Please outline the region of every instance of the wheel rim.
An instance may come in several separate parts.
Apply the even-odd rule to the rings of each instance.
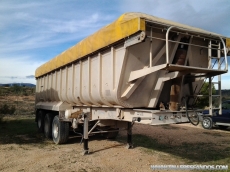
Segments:
[[[209,127],[210,125],[210,121],[206,119],[203,121],[203,124],[205,127]]]
[[[58,136],[58,131],[59,129],[57,124],[54,124],[53,129],[53,135],[56,139]]]

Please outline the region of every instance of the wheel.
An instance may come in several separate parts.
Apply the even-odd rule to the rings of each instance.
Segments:
[[[69,135],[69,124],[68,122],[64,122],[60,121],[59,120],[58,116],[55,116],[52,123],[52,137],[55,144],[62,144],[67,142]]]
[[[204,129],[211,129],[213,125],[212,119],[209,117],[205,117],[203,120],[202,125]]]
[[[39,132],[43,133],[44,131],[44,112],[41,110],[40,110],[37,115],[37,124],[38,132]]]
[[[193,112],[192,114],[188,115],[187,116],[190,123],[191,123],[195,126],[197,126],[198,125],[200,121],[199,120],[199,116],[197,112]]]
[[[226,126],[218,125],[218,127],[222,130],[224,130],[228,128],[228,126]]]
[[[116,131],[114,132],[103,133],[103,137],[105,137],[107,139],[116,139],[117,135],[118,137],[119,131]],[[118,130],[118,128],[116,129],[111,128],[111,129],[108,130]]]
[[[47,113],[45,116],[44,121],[44,134],[46,138],[52,138],[52,127],[53,115],[51,113]]]

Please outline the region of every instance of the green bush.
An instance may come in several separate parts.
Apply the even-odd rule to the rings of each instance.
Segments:
[[[1,106],[0,107],[0,114],[10,114],[10,115],[14,114],[14,113],[16,110],[15,106],[10,106],[6,104],[5,104]]]
[[[11,87],[10,86],[10,91],[16,94],[20,94],[23,90],[23,87],[15,84]]]
[[[25,96],[28,96],[28,93],[26,91],[22,94]]]

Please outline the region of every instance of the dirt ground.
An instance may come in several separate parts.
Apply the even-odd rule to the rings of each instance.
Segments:
[[[136,124],[133,127],[133,139],[134,149],[126,149],[126,131],[121,131],[116,140],[106,140],[101,136],[94,136],[90,137],[89,144],[90,154],[84,156],[80,155],[83,151],[83,145],[80,145],[81,138],[71,135],[67,144],[61,145],[55,145],[52,140],[46,139],[42,134],[37,132],[36,125],[34,121],[34,96],[0,96],[0,105],[5,104],[16,107],[16,111],[14,115],[4,117],[2,123],[0,119],[0,171],[8,172],[21,171],[31,171],[35,172],[46,171],[91,172],[104,171],[102,172],[141,171],[145,172],[152,171],[162,171],[160,170],[152,170],[150,165],[197,165],[201,164],[206,165],[228,165],[230,170],[230,127],[224,131],[217,128],[210,130],[205,130],[200,126],[197,127],[190,124],[179,124],[156,126],[152,126]],[[163,170],[172,172],[176,170]]]
[[[95,136],[91,137],[89,142],[90,154],[84,156],[80,155],[83,150],[83,145],[80,145],[81,138],[78,138],[74,135],[71,136],[67,144],[61,145],[56,145],[50,140],[45,139],[42,134],[26,133],[15,135],[13,139],[8,136],[1,137],[2,141],[0,141],[0,171],[8,172],[17,171],[69,171],[85,172],[108,171],[120,172],[123,171],[153,171],[149,165],[165,165],[206,164],[216,164],[230,165],[230,129],[223,131],[218,129],[208,130],[203,130],[200,126],[196,127],[189,124],[179,124],[159,126],[151,126],[135,124],[133,128],[133,135],[134,149],[126,149],[126,132],[122,131],[116,140],[105,140],[99,136]],[[4,130],[4,127],[0,129],[0,132]],[[172,172],[175,170],[166,170]],[[35,123],[30,125],[35,125]]]

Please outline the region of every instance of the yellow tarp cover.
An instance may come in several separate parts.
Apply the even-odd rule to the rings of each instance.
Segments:
[[[230,38],[227,38],[226,41],[226,47],[230,48]]]
[[[186,28],[187,29],[191,29],[201,33],[217,35],[213,33],[200,29],[192,27],[182,24],[163,19],[149,15],[141,13],[126,13],[121,15],[117,20],[110,24],[104,27],[92,35],[86,38],[67,50],[62,53],[41,66],[35,71],[35,76],[36,78],[52,71],[56,69],[74,61],[96,51],[100,49],[125,38],[139,31],[145,31],[145,21],[147,20],[155,22],[162,23],[169,25]]]

